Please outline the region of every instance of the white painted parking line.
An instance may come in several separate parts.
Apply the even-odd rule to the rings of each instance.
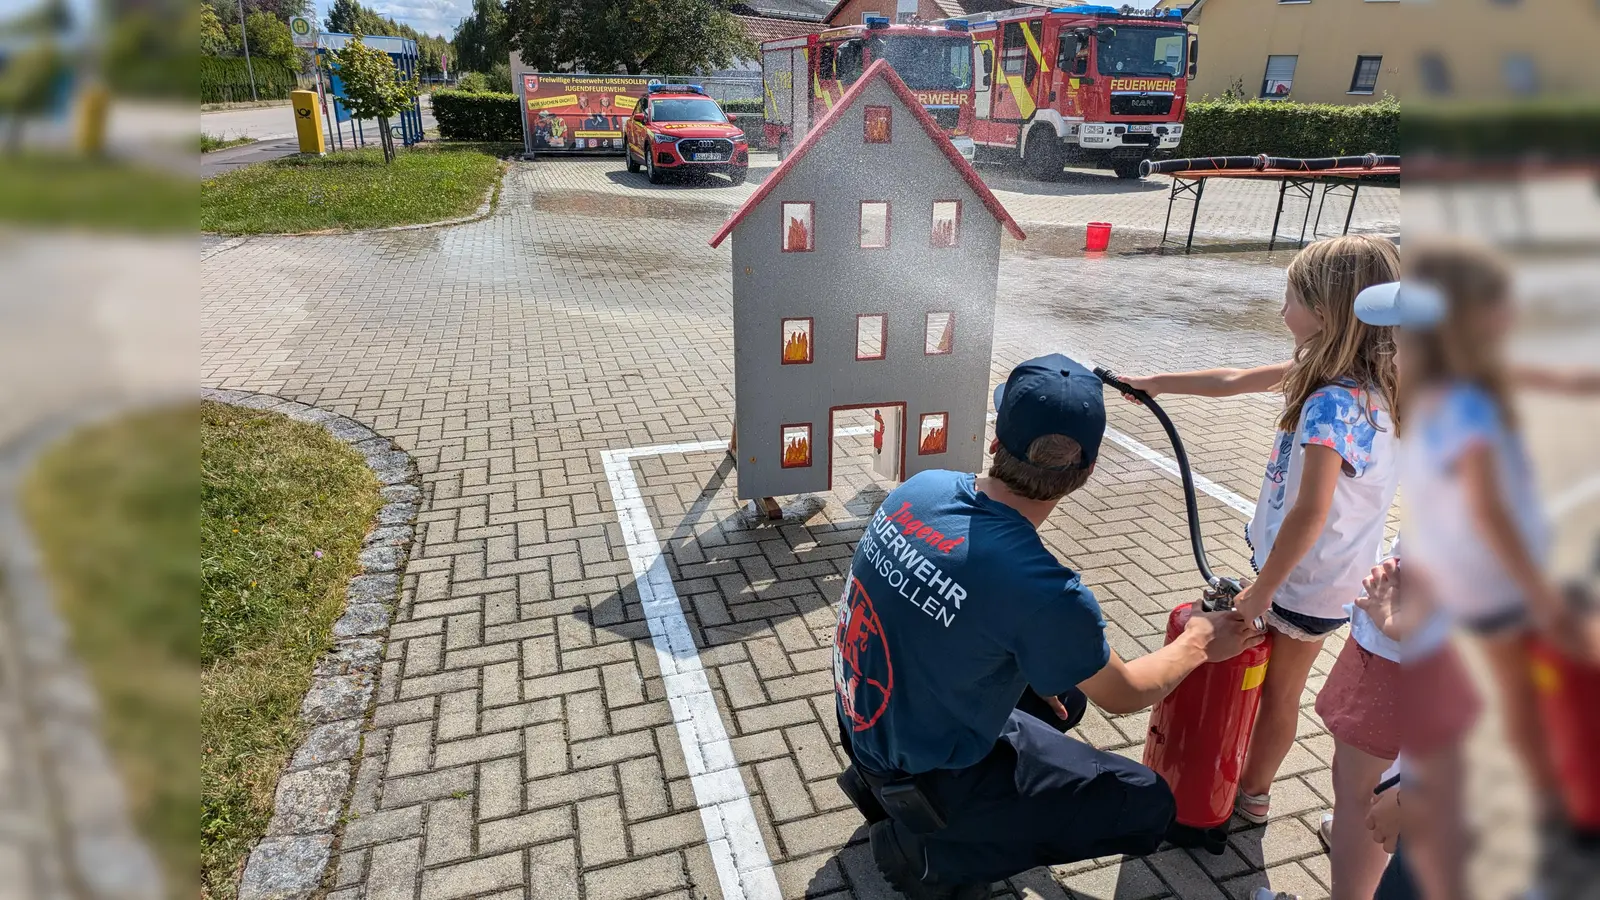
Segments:
[[[632,468],[633,458],[727,450],[727,440],[713,440],[602,451],[601,457],[671,709],[724,900],[781,900],[775,873],[694,640],[666,564],[658,538]],[[1110,427],[1106,436],[1133,454],[1178,478],[1175,461]],[[1238,495],[1196,473],[1195,486],[1247,516],[1253,509]],[[859,436],[872,432],[870,425],[835,428],[834,437]]]

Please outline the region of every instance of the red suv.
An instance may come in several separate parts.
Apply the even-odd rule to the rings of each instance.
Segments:
[[[707,95],[699,85],[658,85],[650,85],[648,94],[641,98],[626,127],[625,150],[628,171],[634,173],[646,168],[651,184],[660,184],[670,171],[711,171],[725,173],[735,185],[744,183],[748,167],[748,146],[744,133],[730,122],[718,103]]]

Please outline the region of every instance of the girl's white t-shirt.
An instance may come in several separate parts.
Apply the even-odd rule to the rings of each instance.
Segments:
[[[1425,577],[1437,604],[1461,621],[1490,617],[1524,607],[1525,588],[1515,582],[1482,536],[1459,472],[1458,461],[1469,448],[1487,445],[1494,453],[1501,496],[1534,560],[1545,564],[1551,547],[1550,527],[1539,502],[1532,466],[1519,434],[1508,428],[1494,400],[1478,386],[1459,384],[1427,392],[1418,399],[1415,421],[1415,438],[1407,441],[1402,463],[1407,489],[1404,510],[1408,559]]]
[[[1297,498],[1307,444],[1326,446],[1339,453],[1344,463],[1325,525],[1317,539],[1273,597],[1276,605],[1293,612],[1324,619],[1344,619],[1346,606],[1360,593],[1362,580],[1380,558],[1387,515],[1395,497],[1399,472],[1394,425],[1381,396],[1347,381],[1321,387],[1306,399],[1295,432],[1278,431],[1255,511],[1246,532],[1257,571],[1266,563],[1285,517]]]

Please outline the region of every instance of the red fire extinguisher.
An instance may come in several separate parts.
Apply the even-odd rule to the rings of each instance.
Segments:
[[[1532,673],[1537,691],[1547,750],[1560,778],[1566,811],[1573,827],[1581,833],[1600,837],[1600,758],[1594,751],[1600,744],[1600,666],[1575,660],[1535,634],[1529,638]]]
[[[1223,827],[1232,814],[1238,785],[1259,708],[1262,684],[1271,654],[1271,637],[1230,659],[1201,665],[1152,710],[1143,763],[1165,779],[1175,795],[1177,821],[1188,834],[1188,843],[1220,854],[1226,845]],[[1169,417],[1147,393],[1134,388],[1103,367],[1093,371],[1108,385],[1140,402],[1156,416],[1171,442],[1183,485],[1192,550],[1200,573],[1207,586],[1200,600],[1180,605],[1169,615],[1166,642],[1170,643],[1179,636],[1197,607],[1206,613],[1230,609],[1242,588],[1238,581],[1213,574],[1208,564],[1203,544],[1193,478],[1182,441]]]

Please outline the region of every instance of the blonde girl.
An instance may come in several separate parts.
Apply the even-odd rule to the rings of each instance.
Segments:
[[[1236,600],[1246,617],[1263,616],[1275,636],[1272,659],[1263,684],[1262,704],[1241,782],[1236,812],[1251,822],[1268,820],[1271,785],[1296,736],[1302,691],[1326,636],[1348,622],[1346,609],[1378,557],[1398,478],[1397,444],[1398,408],[1393,328],[1368,325],[1354,316],[1354,298],[1365,287],[1399,280],[1400,256],[1390,241],[1353,235],[1312,243],[1289,264],[1282,317],[1296,344],[1291,362],[1248,369],[1220,369],[1126,379],[1152,394],[1177,393],[1216,397],[1278,390],[1285,399],[1255,512],[1246,532],[1258,576]],[[1356,783],[1376,783],[1383,769],[1337,773]]]

